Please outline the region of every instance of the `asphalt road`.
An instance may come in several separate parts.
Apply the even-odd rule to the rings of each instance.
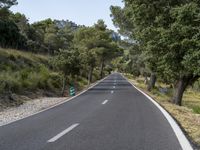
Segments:
[[[181,150],[181,147],[170,125],[158,108],[143,95],[139,92],[119,74],[116,73],[111,75],[94,87],[86,92],[70,101],[43,112],[5,126],[0,127],[0,150]]]

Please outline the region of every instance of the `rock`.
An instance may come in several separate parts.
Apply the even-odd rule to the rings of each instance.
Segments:
[[[164,88],[160,87],[159,90],[162,94],[164,94],[168,93],[168,88]]]

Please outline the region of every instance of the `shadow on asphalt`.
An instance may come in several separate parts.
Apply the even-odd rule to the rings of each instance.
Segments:
[[[132,87],[132,85],[124,80],[123,81],[125,82],[120,81],[122,82],[116,82],[116,86],[114,83],[115,82],[110,82],[104,81],[100,83],[96,86],[91,89],[88,90],[89,93],[105,93],[113,91],[111,90],[116,91],[125,90],[131,87]],[[112,87],[115,86],[115,88]]]

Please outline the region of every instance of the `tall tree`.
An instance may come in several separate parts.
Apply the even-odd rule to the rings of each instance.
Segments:
[[[17,5],[17,0],[0,0],[0,9],[3,8],[9,8],[14,5]]]
[[[29,22],[27,21],[29,21],[24,14],[18,13],[14,13],[16,14],[11,14],[10,17],[11,21],[12,19],[18,27],[20,31],[20,32],[24,37],[28,38],[27,33],[30,27]]]
[[[26,44],[26,41],[25,37],[20,34],[20,31],[17,26],[14,22],[9,20],[5,21],[4,20],[0,20],[0,35],[1,33],[0,40],[0,46],[4,48],[11,48],[20,49],[24,49]]]
[[[78,49],[79,50],[81,59],[87,70],[88,74],[88,83],[89,85],[92,80],[92,78],[93,70],[96,65],[96,61],[97,57],[96,52],[96,48],[95,44],[96,42],[95,29],[91,27],[83,27],[85,28],[80,28],[75,34],[73,42],[74,43],[74,47]]]
[[[199,38],[200,32],[199,28],[200,20],[200,9],[199,4],[194,2],[190,2],[180,6],[172,8],[170,12],[171,17],[173,21],[169,28],[161,28],[160,30],[161,34],[160,39],[158,43],[164,47],[158,54],[162,54],[163,58],[162,58],[160,67],[163,77],[173,81],[175,89],[173,99],[173,103],[180,105],[182,104],[182,97],[185,90],[188,86],[193,84],[200,76],[200,44],[199,46],[200,40],[200,36]]]
[[[44,43],[46,46],[48,50],[48,54],[52,55],[56,52],[54,51],[57,50],[61,47],[59,47],[59,38],[57,34],[58,33],[58,29],[53,22],[51,25],[50,23],[50,25],[46,27],[44,37]]]
[[[95,45],[98,49],[97,48],[97,53],[100,63],[100,75],[101,79],[103,77],[103,73],[106,61],[110,61],[117,56],[120,55],[120,51],[118,45],[113,41],[117,39],[113,39],[112,34],[113,36],[113,32],[107,29],[107,27],[104,22],[103,20],[98,20],[97,24],[94,25],[96,36],[96,41]]]
[[[64,95],[66,87],[66,83],[68,83],[70,82],[66,80],[70,77],[74,78],[74,76],[79,74],[80,68],[81,64],[80,66],[79,52],[75,49],[71,48],[70,50],[61,50],[53,57],[52,61],[51,61],[54,67],[58,69],[58,70],[62,72],[63,76],[63,81],[62,92],[62,96]]]

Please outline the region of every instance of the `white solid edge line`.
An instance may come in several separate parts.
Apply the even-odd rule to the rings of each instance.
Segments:
[[[106,101],[102,102],[102,105],[105,105],[108,101],[109,100],[104,100]]]
[[[179,126],[169,113],[154,100],[148,95],[144,92],[138,88],[126,78],[122,75],[131,85],[145,96],[160,110],[167,120],[171,126],[181,146],[183,150],[193,150],[193,149],[190,143],[183,132]]]
[[[75,128],[80,124],[77,123],[75,124],[74,124],[69,127],[60,133],[55,136],[46,142],[50,143],[54,142],[69,132]]]
[[[88,89],[84,90],[78,94],[77,95],[65,100],[65,101],[59,103],[47,108],[32,114],[22,118],[12,121],[2,125],[0,125],[0,127],[8,125],[13,123],[27,118],[38,114],[51,109],[58,106],[68,102],[81,95],[97,85],[101,82],[106,79],[111,75],[113,74],[111,74],[106,77],[98,81],[89,87]]]

